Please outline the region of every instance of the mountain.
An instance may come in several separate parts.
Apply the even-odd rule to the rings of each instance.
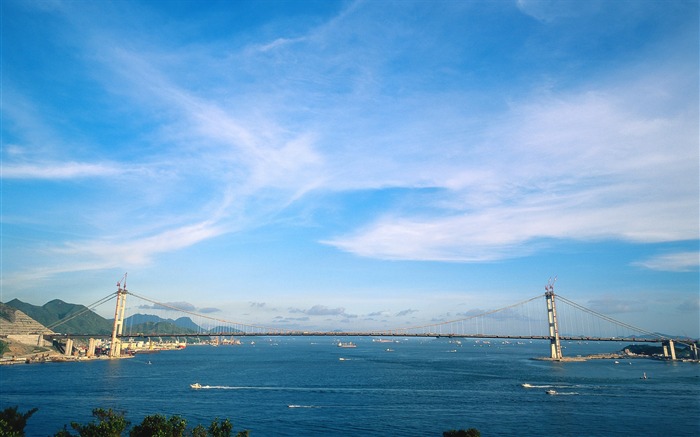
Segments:
[[[13,299],[5,304],[20,311],[44,326],[50,327],[62,320],[65,320],[79,312],[87,310],[84,305],[67,303],[57,299],[48,302],[42,306],[37,306],[23,302],[17,299]],[[53,331],[68,334],[108,334],[112,332],[112,322],[91,311],[87,311],[80,316],[57,325],[52,328]]]
[[[168,319],[163,319],[159,316],[147,314],[136,314],[124,319],[123,333],[127,335],[139,333],[146,334],[158,333],[165,334],[179,334],[196,333],[201,331],[200,327],[188,317],[181,317],[176,320]],[[7,306],[20,311],[40,324],[49,327],[62,320],[68,319],[72,316],[88,309],[84,305],[67,303],[57,299],[48,302],[42,306],[38,306],[23,302],[16,298],[6,303]],[[91,311],[86,311],[84,314],[57,325],[51,329],[57,333],[69,334],[112,334],[114,319],[106,319]],[[7,310],[2,313],[7,320],[12,316],[12,311]]]
[[[50,330],[25,314],[20,310],[0,302],[0,336],[15,335],[32,335],[40,333],[51,333],[51,330]],[[36,343],[36,337],[33,342]]]
[[[188,317],[182,317],[175,320],[169,319],[164,319],[156,315],[148,314],[135,314],[124,319],[124,333],[151,333],[155,332],[162,333],[172,333],[177,334],[196,333],[201,331],[200,327]]]
[[[207,331],[214,334],[225,332],[226,333],[233,333],[242,332],[238,329],[232,328],[230,326],[226,326],[220,325],[222,326],[216,326],[212,328],[211,328]]]

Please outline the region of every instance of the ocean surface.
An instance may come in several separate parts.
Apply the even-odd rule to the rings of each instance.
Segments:
[[[21,412],[37,406],[39,410],[28,420],[27,436],[50,436],[72,421],[86,423],[92,420],[91,409],[98,407],[125,411],[132,425],[140,423],[144,416],[158,413],[185,417],[190,425],[209,424],[215,418],[230,418],[236,431],[248,429],[252,436],[441,436],[444,430],[476,428],[485,436],[630,436],[700,436],[700,364],[639,359],[557,363],[530,359],[548,354],[548,343],[539,341],[503,343],[496,339],[487,344],[467,339],[460,344],[444,339],[402,339],[394,343],[373,342],[371,338],[341,339],[357,343],[356,349],[337,348],[338,339],[322,337],[274,338],[244,338],[241,346],[189,346],[183,350],[138,355],[131,359],[7,366],[0,366],[0,408],[18,405]],[[564,343],[566,356],[620,350],[625,344],[607,343]],[[194,391],[189,385],[196,382],[211,387]],[[547,389],[557,390],[558,395],[547,395]]]

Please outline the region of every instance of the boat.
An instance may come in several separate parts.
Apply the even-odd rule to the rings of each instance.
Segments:
[[[642,379],[646,380],[647,378],[647,376],[645,372],[644,372],[642,377],[639,378]]]
[[[557,394],[556,390],[551,389],[546,391],[546,393],[549,395],[555,395]]]
[[[189,386],[193,389],[201,389],[202,387],[203,386],[199,383],[194,383]]]
[[[340,342],[337,345],[338,347],[343,348],[354,348],[358,347],[354,343],[350,342],[346,343]]]

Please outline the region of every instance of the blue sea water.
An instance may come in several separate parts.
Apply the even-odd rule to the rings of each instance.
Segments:
[[[230,418],[236,430],[249,429],[252,436],[441,436],[444,430],[478,428],[484,436],[530,435],[545,436],[602,436],[625,435],[652,436],[700,436],[700,364],[642,359],[556,363],[530,359],[548,354],[548,343],[535,341],[524,344],[463,340],[461,345],[442,339],[402,339],[397,343],[378,343],[369,338],[343,339],[358,344],[354,349],[338,348],[332,337],[246,338],[241,346],[190,346],[185,349],[137,356],[131,359],[7,366],[0,367],[0,408],[18,405],[21,412],[37,406],[40,410],[30,418],[26,430],[29,436],[52,435],[71,421],[90,422],[92,408],[101,407],[124,411],[133,424],[140,423],[146,414],[182,415],[191,425],[208,424],[215,418]],[[599,343],[581,344],[565,344],[565,356],[619,350],[623,344]],[[194,391],[189,384],[196,382],[213,387]],[[550,387],[560,394],[545,394]],[[649,379],[639,379],[645,372]]]

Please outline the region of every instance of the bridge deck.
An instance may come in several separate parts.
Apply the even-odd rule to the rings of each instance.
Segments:
[[[549,336],[500,335],[480,334],[425,333],[380,332],[344,332],[302,331],[260,332],[232,332],[175,334],[153,333],[143,333],[119,336],[122,338],[140,338],[157,337],[166,338],[217,337],[222,336],[245,337],[389,337],[412,338],[462,338],[520,340],[550,340]],[[647,343],[657,343],[670,340],[680,343],[694,342],[694,340],[685,338],[657,338],[635,337],[598,337],[576,336],[559,336],[562,341],[603,341]],[[76,338],[111,338],[111,334],[55,334],[44,336],[48,338],[61,338],[65,337]]]

